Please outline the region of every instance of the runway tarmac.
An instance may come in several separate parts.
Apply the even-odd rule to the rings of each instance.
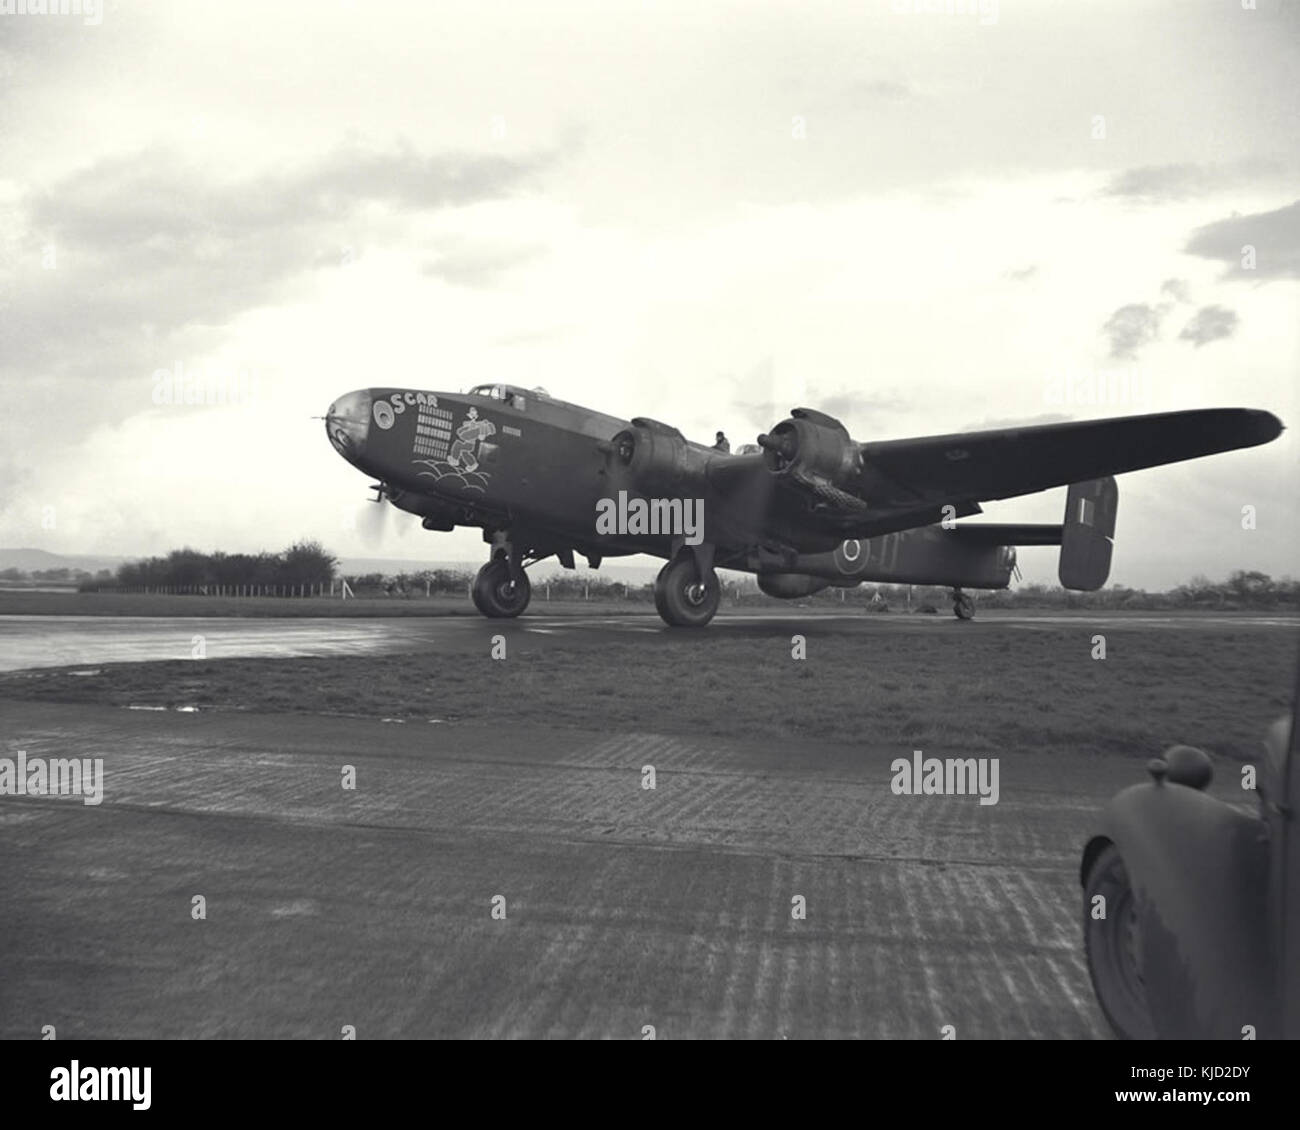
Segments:
[[[949,1024],[960,1038],[1089,1038],[1109,1034],[1094,1002],[1080,948],[1078,855],[1106,799],[1144,776],[1137,760],[1028,748],[1001,757],[999,804],[981,807],[976,797],[895,796],[890,762],[913,751],[874,742],[738,741],[527,725],[207,711],[189,714],[5,699],[0,756],[103,758],[104,803],[89,807],[73,797],[0,796],[0,1038],[37,1038],[51,1024],[60,1038],[290,1037],[335,1039],[351,1024],[359,1037],[613,1037],[768,1037],[940,1038]],[[651,616],[532,616],[505,622],[470,617],[328,620],[6,617],[0,620],[3,667],[188,657],[198,635],[208,658],[477,649],[495,632],[542,641],[633,639],[652,647],[682,637]],[[878,633],[1036,630],[1065,621],[1100,627],[1295,630],[1295,618],[1258,616],[996,615],[963,624],[945,616],[815,615],[797,609],[778,615],[723,614],[707,632],[744,635]],[[346,766],[355,768],[356,789],[341,787]],[[805,900],[806,919],[792,917],[793,899]]]
[[[490,621],[476,615],[385,618],[272,619],[213,617],[0,616],[0,671],[33,667],[192,658],[201,639],[206,658],[319,656],[410,652],[449,646],[474,646],[496,633],[562,638],[568,642],[583,639],[680,639],[680,630],[667,628],[654,612],[617,615],[551,614],[540,612],[516,620]],[[817,611],[793,609],[779,612],[722,612],[706,630],[710,633],[755,634],[798,631],[866,636],[899,631],[980,631],[986,626],[1012,626],[1026,631],[1075,622],[1096,628],[1300,630],[1300,617],[1276,615],[1122,613],[1033,614],[983,611],[975,621],[959,622],[949,615],[863,614],[830,615]]]
[[[808,743],[705,743],[677,737],[297,716],[136,713],[104,707],[6,702],[2,756],[104,758],[104,801],[96,808],[71,797],[0,799],[0,953],[0,1037],[35,1039],[51,1024],[60,1038],[289,1037],[335,1039],[351,1024],[359,1037],[642,1037],[648,1024],[659,1037],[850,1037],[938,1039],[949,1024],[960,1038],[1104,1036],[1080,948],[1078,856],[1095,814],[1109,794],[1142,776],[1132,759],[1027,753],[1003,760],[999,804],[981,807],[975,797],[906,797],[891,793],[889,761],[908,750]],[[356,790],[341,788],[346,765],[356,767]],[[806,920],[791,916],[795,897],[806,900]],[[656,789],[643,789],[645,766],[655,767]],[[195,895],[205,899],[206,919],[192,917]],[[494,897],[504,898],[505,920],[492,917]]]

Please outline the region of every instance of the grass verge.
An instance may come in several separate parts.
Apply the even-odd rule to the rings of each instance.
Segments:
[[[489,719],[513,727],[533,723],[626,731],[889,744],[933,751],[1006,751],[1049,748],[1152,756],[1171,743],[1186,742],[1237,759],[1253,756],[1267,724],[1290,708],[1297,642],[1289,631],[1115,628],[1107,630],[1107,659],[1092,659],[1092,630],[1084,623],[1023,630],[1004,624],[964,633],[887,633],[867,638],[809,631],[806,660],[791,659],[790,637],[779,633],[740,637],[690,633],[640,642],[565,643],[562,639],[511,638],[507,658],[495,661],[477,638],[413,654],[337,658],[200,660],[104,665],[94,675],[72,675],[67,667],[0,674],[0,697],[55,701],[336,714],[448,721]]]

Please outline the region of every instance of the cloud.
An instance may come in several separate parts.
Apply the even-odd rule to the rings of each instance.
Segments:
[[[1010,269],[1004,272],[1003,277],[1015,282],[1025,282],[1037,275],[1039,268],[1037,264],[1031,264],[1023,268],[1017,269]]]
[[[1116,174],[1101,191],[1102,196],[1118,196],[1150,204],[1184,201],[1269,176],[1277,176],[1285,170],[1276,162],[1256,159],[1224,165],[1218,164],[1177,163],[1135,167]]]
[[[1110,338],[1110,357],[1120,359],[1134,359],[1139,348],[1156,340],[1163,312],[1160,308],[1144,304],[1130,304],[1119,308],[1112,314],[1103,327],[1103,332]]]
[[[1217,340],[1232,337],[1239,323],[1239,318],[1235,311],[1218,305],[1212,305],[1200,308],[1179,334],[1179,339],[1192,341],[1196,348]]]
[[[806,393],[796,405],[789,396],[784,400],[774,398],[757,401],[749,399],[735,399],[730,407],[748,422],[758,424],[765,429],[788,417],[794,407],[805,407],[820,411],[841,420],[852,434],[855,426],[859,429],[875,425],[880,418],[909,409],[912,405],[897,394],[889,392],[873,393],[848,392],[819,397]]]
[[[1270,212],[1231,216],[1195,229],[1184,249],[1187,253],[1224,262],[1228,267],[1225,275],[1242,278],[1300,278],[1300,200]],[[1254,266],[1249,265],[1251,253],[1246,248],[1253,249]]]
[[[375,206],[386,207],[397,223],[417,213],[500,198],[517,192],[554,159],[553,154],[518,158],[456,154],[422,156],[405,147],[388,153],[340,149],[301,168],[225,181],[168,150],[157,149],[101,160],[29,196],[19,259],[4,279],[10,296],[4,367],[57,374],[93,358],[101,381],[105,356],[136,373],[134,355],[159,352],[154,339],[183,329],[221,327],[240,314],[279,299],[290,280],[325,262],[339,264],[362,209],[368,229],[384,231],[385,219],[372,216]],[[46,248],[56,255],[57,269],[40,269]]]
[[[554,160],[549,154],[523,158],[453,153],[423,156],[406,147],[388,153],[347,146],[298,169],[221,182],[208,171],[161,149],[101,160],[36,195],[32,212],[34,226],[56,238],[82,246],[117,251],[144,240],[184,246],[199,236],[233,239],[246,235],[264,235],[283,226],[344,218],[362,204],[379,203],[415,210],[461,205],[508,196]]]
[[[514,195],[555,158],[551,154],[520,158],[455,154],[423,156],[405,148],[390,152],[338,150],[298,169],[222,181],[210,171],[161,148],[100,161],[32,194],[27,204],[25,261],[29,267],[7,313],[6,363],[29,370],[59,370],[72,359],[93,353],[120,358],[145,326],[150,337],[190,327],[221,327],[240,314],[272,302],[284,293],[287,281],[325,262],[340,264],[361,210],[369,231],[391,229],[395,221],[372,215],[377,205],[400,221],[423,212]],[[55,248],[58,269],[38,269],[43,248]]]
[[[834,394],[812,406],[832,416],[863,421],[909,409],[913,405],[894,392],[882,391],[869,393],[849,392]]]
[[[382,152],[353,146],[334,150],[295,166],[230,177],[161,147],[100,159],[4,205],[0,289],[4,343],[0,356],[0,382],[27,392],[0,420],[0,448],[14,448],[41,428],[48,404],[58,404],[58,428],[45,445],[74,444],[96,425],[152,408],[150,373],[177,360],[204,357],[227,344],[234,319],[305,292],[313,270],[350,261],[343,252],[363,230],[368,240],[399,242],[421,215],[517,195],[560,158],[554,151],[516,157],[449,152],[427,155],[402,145]],[[506,265],[467,246],[443,273],[482,285]]]
[[[457,238],[443,240],[435,252],[435,258],[423,264],[420,271],[425,275],[439,278],[453,285],[481,288],[493,285],[509,270],[542,256],[545,249],[538,245],[479,244]]]
[[[1185,280],[1171,278],[1166,280],[1161,287],[1161,295],[1170,295],[1176,302],[1185,304],[1191,302],[1188,284]]]
[[[30,468],[25,466],[16,459],[0,459],[0,514],[2,514],[27,491],[32,472]]]

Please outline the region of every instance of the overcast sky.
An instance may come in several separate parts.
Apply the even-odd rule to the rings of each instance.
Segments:
[[[150,554],[181,545],[251,551],[314,536],[339,554],[466,560],[484,553],[477,530],[433,535],[395,511],[382,544],[362,536],[366,480],[333,453],[318,417],[338,393],[379,383],[452,392],[489,379],[523,384],[624,417],[652,415],[706,441],[718,427],[743,443],[802,403],[838,414],[860,441],[994,425],[1216,406],[1260,407],[1276,412],[1291,429],[1270,446],[1122,477],[1113,581],[1156,588],[1241,567],[1294,575],[1300,555],[1297,432],[1300,428],[1300,4],[1227,0],[950,3],[945,0],[720,4],[709,0],[567,3],[106,1],[101,14],[22,14],[0,0],[0,390],[0,544],[72,553]],[[239,404],[158,405],[158,371],[178,368],[228,381]],[[987,507],[995,520],[1059,521],[1064,490]],[[1021,551],[1028,579],[1055,580],[1055,551]],[[1109,403],[1078,403],[1062,389],[1094,390],[1109,378]],[[1257,507],[1257,529],[1241,529],[1242,506]]]

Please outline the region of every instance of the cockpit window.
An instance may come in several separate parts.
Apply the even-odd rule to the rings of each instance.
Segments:
[[[477,395],[500,401],[520,411],[525,410],[527,397],[523,390],[517,389],[511,386],[500,384],[483,384],[472,387],[469,391],[469,395]]]

